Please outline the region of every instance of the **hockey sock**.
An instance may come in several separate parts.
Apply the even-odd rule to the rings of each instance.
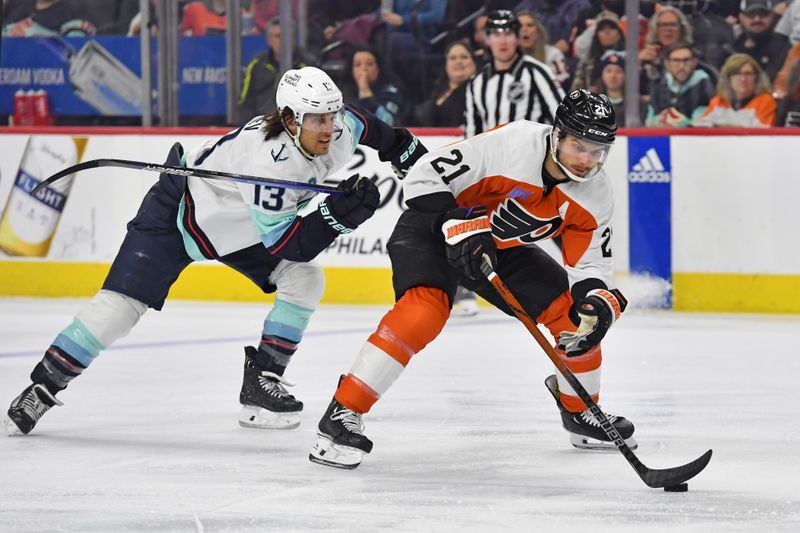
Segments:
[[[368,412],[372,406],[389,388],[400,375],[414,354],[419,352],[440,333],[449,316],[449,301],[445,292],[438,288],[424,287],[415,287],[405,292],[392,309],[384,316],[375,332],[371,335],[363,346],[349,374],[341,381],[335,396],[336,400],[347,408],[362,414]]]
[[[602,354],[600,345],[596,345],[581,355],[571,357],[561,350],[556,350],[579,381],[595,402],[599,402],[599,394],[601,375]],[[586,410],[587,406],[578,396],[563,376],[557,370],[556,375],[560,393],[560,400],[563,406],[570,412],[580,412]]]
[[[262,337],[256,357],[256,361],[260,368],[278,375],[282,375],[288,365],[307,326],[314,309],[291,303],[277,298],[275,304],[265,320]]]
[[[128,334],[146,310],[148,305],[114,291],[100,290],[91,301],[78,312],[72,323],[57,336],[31,374],[31,378],[34,382],[43,384],[53,394],[65,388],[70,381],[82,373],[104,349],[120,338]]]
[[[287,339],[278,336],[270,335],[263,335],[256,354],[256,363],[260,369],[282,376],[292,356],[297,348],[297,344]]]
[[[51,345],[47,350],[43,358],[34,368],[31,374],[31,378],[32,382],[44,385],[50,393],[54,395],[65,388],[71,380],[80,375],[86,367],[67,353],[57,346]]]
[[[602,356],[600,346],[598,345],[580,355],[571,357],[557,347],[556,350],[587,391],[595,401],[599,401],[599,396]],[[574,331],[576,327],[569,317],[569,312],[573,303],[570,291],[565,291],[554,300],[550,304],[537,318],[537,322],[546,326],[556,340],[563,331]],[[579,397],[558,371],[556,371],[562,405],[570,412],[579,412],[588,408]]]

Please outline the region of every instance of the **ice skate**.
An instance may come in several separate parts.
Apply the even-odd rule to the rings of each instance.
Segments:
[[[460,286],[458,286],[453,303],[453,307],[451,311],[451,316],[460,317],[467,317],[476,315],[478,311],[477,297],[476,294]]]
[[[338,403],[334,398],[319,423],[318,428],[318,438],[309,455],[309,459],[313,462],[333,467],[347,469],[354,469],[360,464],[363,455],[371,452],[374,443],[363,434],[364,426],[361,414],[355,412]]]
[[[11,436],[30,433],[40,418],[54,405],[64,405],[42,385],[34,383],[29,386],[16,398],[12,402],[7,413],[8,417],[3,422],[7,433]]]
[[[304,405],[285,389],[295,385],[275,373],[260,370],[256,365],[255,357],[256,348],[248,346],[245,350],[245,361],[243,383],[240,395],[240,401],[242,408],[239,419],[239,424],[243,427],[265,429],[292,429],[300,426],[300,415]]]
[[[573,413],[566,410],[561,403],[556,375],[552,375],[545,379],[545,385],[555,399],[561,413],[562,425],[569,434],[571,444],[577,448],[592,450],[617,450],[616,446],[605,433],[592,413],[588,410]],[[608,419],[616,429],[625,442],[633,451],[639,446],[633,437],[634,427],[632,423],[624,417],[605,413]]]

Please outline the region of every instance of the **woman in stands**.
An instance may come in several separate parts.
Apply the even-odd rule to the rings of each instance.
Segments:
[[[421,126],[446,127],[456,127],[464,124],[464,111],[466,107],[466,83],[474,74],[476,70],[476,62],[474,54],[466,41],[455,41],[446,47],[444,70],[437,84],[433,97],[414,107],[414,124]]]
[[[728,58],[723,66],[717,86],[717,95],[712,98],[706,112],[692,124],[698,126],[725,127],[769,127],[775,124],[777,104],[772,94],[769,79],[756,60],[747,54],[733,54]]]

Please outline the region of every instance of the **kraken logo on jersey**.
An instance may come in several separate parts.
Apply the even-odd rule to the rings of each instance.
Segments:
[[[550,218],[540,218],[524,209],[519,203],[512,198],[508,198],[503,204],[499,204],[495,211],[491,215],[491,222],[494,237],[503,242],[517,240],[523,244],[530,244],[543,239],[551,238],[559,230],[563,223],[562,216],[557,216]]]

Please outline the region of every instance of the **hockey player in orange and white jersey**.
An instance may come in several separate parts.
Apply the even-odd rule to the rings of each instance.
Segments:
[[[396,302],[363,346],[349,373],[341,378],[334,397],[319,424],[318,439],[309,456],[313,462],[341,468],[356,468],[373,444],[364,434],[363,416],[400,375],[412,357],[438,336],[449,316],[455,290],[459,282],[508,314],[514,315],[480,271],[483,255],[489,256],[495,270],[531,316],[549,329],[565,362],[596,402],[600,396],[601,340],[628,303],[618,289],[613,289],[611,240],[612,190],[603,166],[617,133],[613,107],[607,97],[576,89],[558,104],[554,126],[519,120],[426,154],[414,165],[403,184],[408,210],[401,216],[388,243]],[[545,384],[554,396],[573,445],[582,448],[615,448],[588,409],[561,375],[547,377]],[[536,246],[538,240],[559,237],[564,266]],[[627,443],[634,449],[633,424],[623,417],[607,415]]]

